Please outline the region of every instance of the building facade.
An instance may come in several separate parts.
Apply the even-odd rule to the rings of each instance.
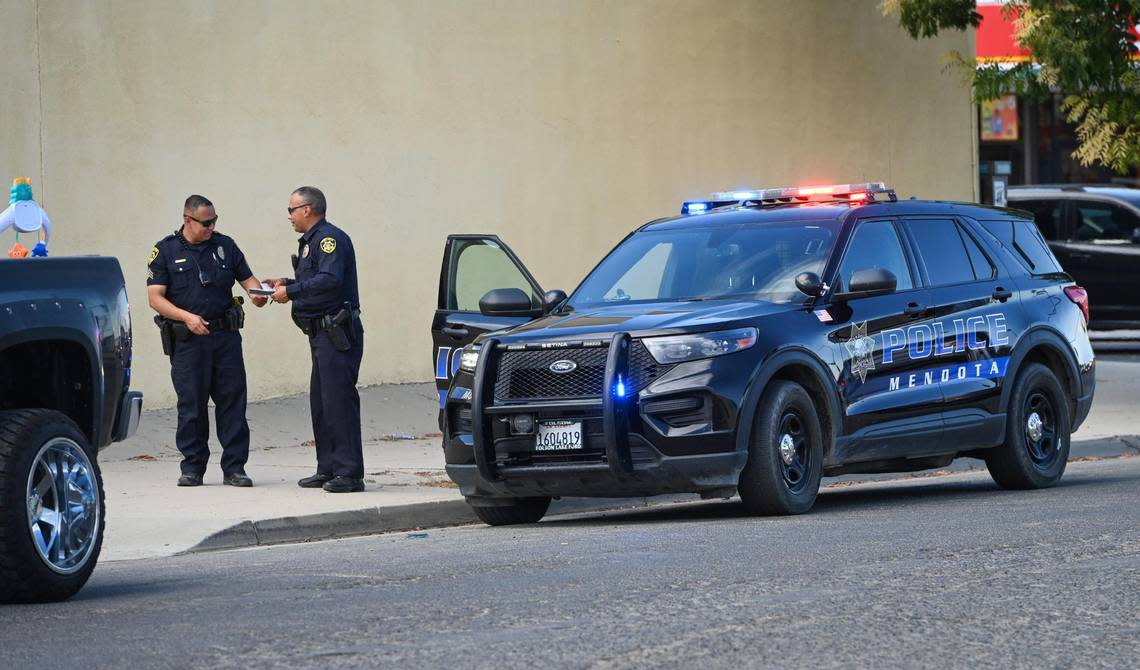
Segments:
[[[429,333],[445,236],[453,232],[496,232],[518,252],[545,288],[571,289],[611,246],[643,221],[677,212],[682,200],[733,187],[886,180],[902,195],[975,200],[977,170],[976,113],[968,91],[941,65],[943,52],[973,50],[972,34],[914,41],[872,0],[535,0],[134,1],[0,0],[7,31],[0,48],[7,86],[0,100],[0,178],[32,176],[37,197],[54,221],[53,255],[98,253],[120,257],[129,286],[136,339],[134,382],[152,407],[172,404],[169,372],[145,299],[146,262],[153,243],[180,225],[182,200],[195,192],[215,202],[221,231],[237,239],[258,276],[286,275],[297,242],[284,212],[291,189],[308,183],[323,188],[329,199],[329,218],[353,236],[359,260],[363,319],[369,334],[360,383],[427,381],[433,374]],[[244,334],[251,399],[300,392],[308,387],[308,344],[279,304],[248,312]]]

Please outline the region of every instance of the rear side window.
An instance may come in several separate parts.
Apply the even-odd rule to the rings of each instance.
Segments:
[[[1010,206],[1031,212],[1040,231],[1046,240],[1056,240],[1063,238],[1063,232],[1061,228],[1062,220],[1062,210],[1063,202],[1058,199],[1041,199],[1039,200],[1025,200],[1011,201]]]
[[[958,229],[969,255],[975,279],[983,280],[992,278],[996,275],[996,270],[979,246],[976,240],[965,230],[960,225]]]
[[[955,221],[947,219],[922,219],[920,220],[908,220],[906,224],[916,242],[919,254],[924,262],[931,286],[949,285],[973,281],[975,277],[970,258]]]
[[[1043,274],[1063,271],[1042,237],[1033,221],[1022,219],[1009,220],[999,220],[979,221],[986,231],[990,233],[1007,249],[1033,274]]]

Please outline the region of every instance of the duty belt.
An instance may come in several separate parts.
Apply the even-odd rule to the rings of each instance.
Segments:
[[[326,315],[318,317],[308,317],[292,316],[294,322],[303,333],[310,336],[326,330],[330,330],[334,325],[333,321],[334,315]],[[351,311],[351,318],[354,320],[359,318],[360,311],[355,309]]]
[[[207,327],[210,332],[229,331],[236,331],[240,329],[233,321],[233,319],[229,319],[223,316],[216,319],[207,320],[206,323]]]

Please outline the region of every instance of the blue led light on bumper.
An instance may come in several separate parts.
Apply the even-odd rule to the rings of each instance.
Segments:
[[[753,327],[732,330],[686,335],[643,338],[642,342],[657,362],[663,364],[670,364],[713,357],[738,352],[752,347],[757,341],[757,329]]]
[[[618,375],[616,384],[615,389],[615,393],[616,397],[620,398],[624,398],[626,395],[626,388],[623,380],[621,376],[622,375]]]

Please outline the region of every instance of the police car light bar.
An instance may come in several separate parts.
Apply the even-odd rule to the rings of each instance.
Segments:
[[[844,184],[804,187],[788,187],[720,192],[712,194],[708,200],[683,202],[681,213],[685,215],[703,214],[714,208],[731,204],[739,205],[749,202],[757,202],[761,204],[772,204],[797,202],[847,200],[852,201],[874,201],[876,194],[885,194],[891,202],[897,200],[894,190],[887,188],[884,182],[870,182],[866,183]]]

